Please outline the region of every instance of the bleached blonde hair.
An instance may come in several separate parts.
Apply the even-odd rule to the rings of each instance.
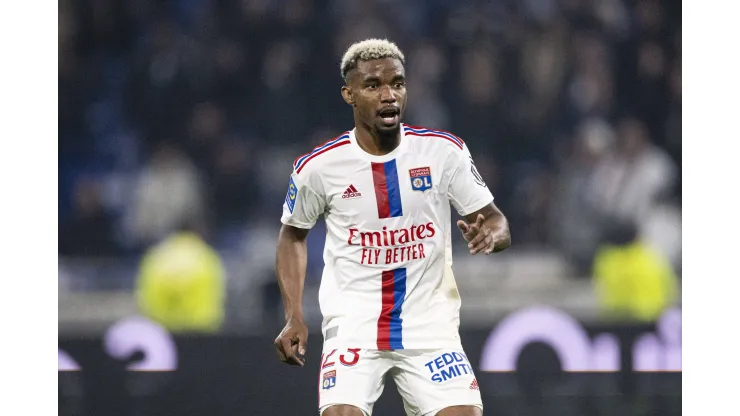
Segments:
[[[346,83],[348,71],[356,68],[358,61],[362,60],[364,61],[377,59],[390,58],[398,59],[405,65],[405,59],[403,54],[396,44],[386,39],[379,39],[371,38],[352,44],[344,54],[340,65],[341,75]]]

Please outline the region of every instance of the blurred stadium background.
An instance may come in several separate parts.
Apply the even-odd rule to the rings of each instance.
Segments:
[[[469,257],[457,240],[456,277],[463,297],[462,330],[470,340],[465,346],[479,355],[488,334],[505,318],[534,306],[549,306],[578,321],[588,332],[617,331],[621,350],[631,350],[639,336],[656,332],[656,322],[669,309],[681,311],[681,5],[671,0],[494,0],[490,1],[398,0],[59,0],[59,299],[60,365],[67,354],[82,368],[112,327],[140,315],[171,333],[178,348],[223,352],[221,371],[209,370],[216,379],[237,381],[223,357],[241,357],[237,350],[252,351],[243,360],[261,361],[256,370],[268,385],[277,375],[310,404],[315,400],[315,375],[286,371],[272,355],[270,342],[282,325],[282,308],[272,269],[279,221],[293,158],[352,127],[351,111],[340,98],[339,58],[352,42],[369,37],[388,37],[406,53],[409,100],[406,122],[455,132],[469,144],[481,172],[511,224],[513,247],[491,258]],[[524,399],[506,414],[674,414],[664,395],[680,399],[680,386],[649,402],[629,376],[584,409],[571,403]],[[263,384],[262,391],[215,392],[201,414],[229,414],[236,409],[253,409],[243,414],[287,414],[273,409],[286,400]],[[316,331],[321,320],[316,297],[320,278],[325,227],[320,223],[309,236],[309,265],[304,302],[308,324]],[[83,394],[60,373],[68,414],[114,414],[80,409],[104,404],[69,399],[110,394],[87,387]],[[120,398],[119,414],[151,414]],[[533,363],[558,360],[535,347]],[[653,360],[644,370],[669,369]],[[187,367],[186,354],[181,351],[177,368]],[[634,400],[620,401],[627,388]],[[639,361],[621,354],[622,364]],[[112,366],[102,357],[94,365]],[[124,386],[129,398],[139,394]],[[313,414],[314,408],[291,414]],[[680,311],[678,361],[680,371]],[[316,333],[313,351],[321,343]]]

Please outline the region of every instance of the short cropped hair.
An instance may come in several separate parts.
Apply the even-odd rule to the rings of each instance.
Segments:
[[[358,61],[362,60],[364,61],[377,59],[390,58],[398,59],[405,65],[405,59],[403,54],[395,43],[391,42],[386,39],[377,39],[371,38],[355,43],[349,47],[342,58],[340,66],[342,79],[346,82],[348,72],[357,67]]]

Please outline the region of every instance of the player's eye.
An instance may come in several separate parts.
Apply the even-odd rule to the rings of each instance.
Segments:
[[[399,89],[404,87],[405,85],[405,83],[403,82],[398,82],[394,85],[396,86],[394,87]]]
[[[367,87],[369,89],[375,89],[377,88],[377,84],[368,84]]]

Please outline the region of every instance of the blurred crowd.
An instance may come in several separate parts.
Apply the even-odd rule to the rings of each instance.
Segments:
[[[680,268],[681,90],[681,5],[671,0],[514,0],[471,1],[357,0],[59,0],[59,254],[68,257],[139,257],[142,251],[177,230],[197,231],[217,248],[233,246],[255,229],[278,226],[292,160],[298,155],[352,127],[351,111],[340,97],[339,59],[350,43],[369,37],[388,37],[406,53],[409,103],[405,122],[454,132],[467,142],[498,204],[510,219],[515,246],[549,247],[562,253],[583,274],[588,274],[598,247],[618,225],[635,229],[638,235]]]

